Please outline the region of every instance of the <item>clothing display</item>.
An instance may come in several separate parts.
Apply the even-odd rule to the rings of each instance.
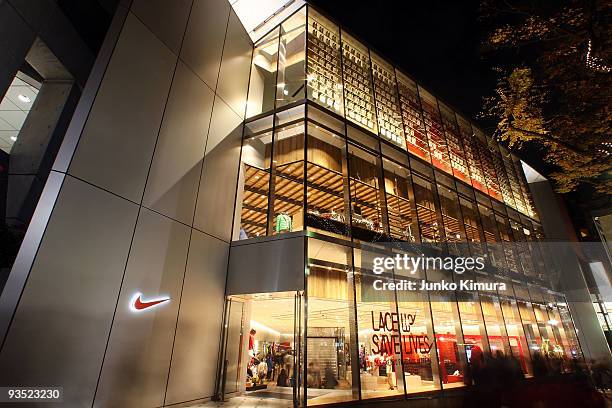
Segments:
[[[291,231],[292,229],[292,220],[290,216],[286,214],[282,213],[281,213],[277,215],[276,220],[276,226],[275,231],[278,233],[282,232]]]

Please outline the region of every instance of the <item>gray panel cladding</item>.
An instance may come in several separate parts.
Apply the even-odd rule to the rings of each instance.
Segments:
[[[143,204],[148,207],[191,226],[193,218],[198,186],[213,104],[214,94],[184,63],[179,62],[174,78],[170,94],[147,182]]]
[[[193,5],[184,41],[180,56],[183,61],[193,69],[204,82],[214,90],[216,89],[218,76],[230,9],[229,1],[225,0],[195,0]]]
[[[194,222],[194,227],[225,241],[230,242],[232,221],[234,210],[234,203],[242,130],[241,120],[233,112],[220,98],[216,97],[206,150]]]
[[[220,348],[219,342],[222,322],[225,285],[229,248],[229,244],[195,230],[192,235],[181,301],[181,305],[166,396],[166,405],[213,396],[216,373],[217,359]]]
[[[127,19],[79,142],[73,159],[69,169],[69,173],[135,202],[140,202],[145,185],[146,178],[177,58],[159,39],[130,12]]]
[[[244,117],[246,107],[245,103],[248,86],[253,45],[251,40],[233,9],[230,14],[220,70],[217,90],[217,94],[225,100],[229,105],[241,118]]]
[[[171,1],[165,0],[134,0],[131,7],[132,12],[142,20],[150,29],[159,38],[176,54],[178,55],[193,0],[175,0]]]
[[[295,238],[279,239],[242,245],[231,246],[226,295],[304,290],[304,237],[300,236]]]
[[[170,362],[172,346],[180,296],[181,285],[186,263],[190,231],[189,227],[146,209],[142,208],[138,221],[121,291],[115,319],[110,336],[107,353],[102,370],[94,407],[153,407],[163,405],[165,389]],[[154,307],[135,312],[130,308],[134,295],[142,292],[142,301],[168,295],[169,301]]]
[[[4,346],[0,354],[0,385],[55,385],[64,387],[64,403],[57,406],[90,406],[92,402],[126,260],[138,209],[136,205],[71,177],[67,175],[61,190],[38,252]]]

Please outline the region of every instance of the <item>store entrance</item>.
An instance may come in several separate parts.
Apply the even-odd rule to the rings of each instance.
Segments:
[[[300,387],[302,374],[301,366],[303,345],[302,334],[302,294],[298,292],[275,292],[267,293],[229,296],[226,303],[226,318],[225,345],[222,390],[223,399],[236,397],[250,399],[267,400],[276,400],[274,406],[301,406],[302,394]]]

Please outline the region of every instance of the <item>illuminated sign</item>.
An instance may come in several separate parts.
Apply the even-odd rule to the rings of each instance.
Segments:
[[[150,309],[154,307],[170,301],[170,296],[164,296],[156,298],[144,300],[142,298],[142,293],[138,292],[131,297],[129,305],[131,312],[141,312],[145,310]]]

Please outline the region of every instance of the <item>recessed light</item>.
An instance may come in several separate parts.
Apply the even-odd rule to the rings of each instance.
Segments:
[[[16,141],[17,139],[17,137],[16,136],[12,136],[9,138],[13,141]]]
[[[27,103],[31,102],[31,99],[27,96],[19,93],[18,98],[21,102]]]

